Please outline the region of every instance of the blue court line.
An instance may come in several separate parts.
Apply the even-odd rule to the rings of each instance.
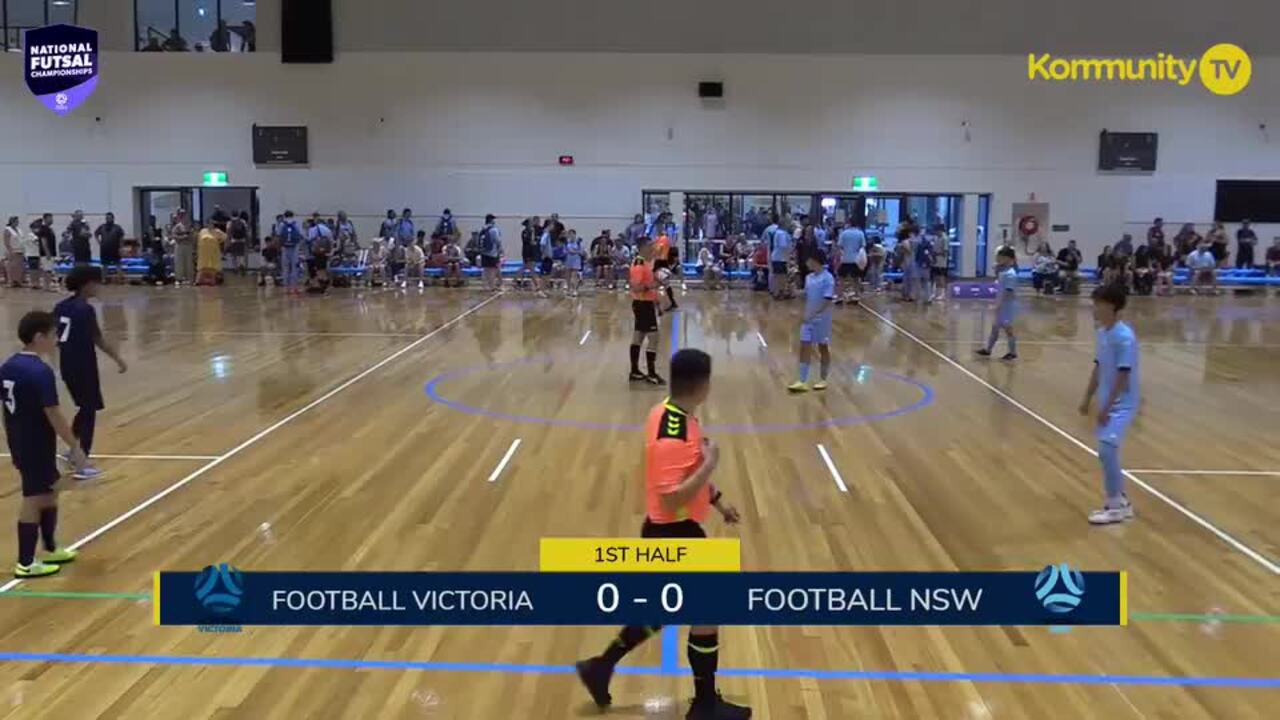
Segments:
[[[723,668],[718,671],[721,676],[784,679],[996,683],[1208,687],[1263,689],[1280,688],[1280,678],[1187,677],[1124,675],[1094,675],[889,671],[848,671],[803,669]],[[571,675],[577,671],[571,665],[429,662],[310,658],[113,655],[0,652],[0,662],[43,662],[104,664],[223,667],[283,667],[325,669],[368,669],[478,673],[502,673],[548,675]],[[623,665],[617,668],[616,673],[627,675],[672,675],[661,667],[632,667]]]
[[[664,626],[662,632],[662,655],[661,670],[666,674],[678,674],[681,670],[679,663],[679,628],[675,626]]]
[[[680,316],[677,311],[670,312],[671,318],[671,354],[673,357],[679,349],[679,322]]]

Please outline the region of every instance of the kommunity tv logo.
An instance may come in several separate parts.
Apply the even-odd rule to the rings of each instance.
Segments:
[[[1045,53],[1028,54],[1027,67],[1028,79],[1032,81],[1063,82],[1164,82],[1184,87],[1191,84],[1197,78],[1208,91],[1216,95],[1227,96],[1236,94],[1247,88],[1252,76],[1252,62],[1250,56],[1239,46],[1229,43],[1220,43],[1209,48],[1199,58],[1179,56],[1162,52],[1146,57],[1063,57]]]

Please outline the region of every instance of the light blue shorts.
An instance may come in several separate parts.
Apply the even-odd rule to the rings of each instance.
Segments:
[[[1003,305],[997,317],[997,325],[1002,327],[1012,325],[1019,314],[1016,302]]]
[[[829,316],[819,318],[802,324],[800,332],[800,339],[802,343],[821,344],[829,344],[832,336],[833,319]]]
[[[1135,413],[1129,409],[1114,409],[1110,412],[1107,423],[1096,428],[1096,438],[1100,443],[1118,447],[1123,441],[1128,429],[1135,417]]]

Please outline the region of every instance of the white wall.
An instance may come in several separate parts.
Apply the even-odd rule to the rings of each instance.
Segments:
[[[354,215],[380,216],[388,207],[413,206],[420,217],[448,206],[464,217],[492,212],[510,217],[558,211],[589,233],[638,211],[641,188],[845,190],[854,174],[879,176],[882,191],[994,192],[993,225],[1009,221],[1010,205],[1031,193],[1052,204],[1051,222],[1067,225],[1090,256],[1130,224],[1162,215],[1170,222],[1211,218],[1215,178],[1280,176],[1280,61],[1255,57],[1251,88],[1235,98],[1216,98],[1198,87],[1028,84],[1024,57],[462,54],[345,53],[330,66],[285,66],[271,53],[248,55],[105,53],[98,94],[69,117],[58,119],[32,99],[21,81],[20,57],[0,57],[0,214],[110,210],[131,223],[133,187],[154,184],[198,184],[204,170],[227,170],[233,184],[262,186],[262,212],[348,209]],[[1159,131],[1159,171],[1153,176],[1103,176],[1096,173],[1098,131]],[[308,169],[255,169],[251,162],[250,127],[254,122],[309,125],[312,166]],[[726,100],[720,108],[705,108],[696,97],[696,81],[711,78],[726,81]],[[577,167],[556,166],[562,152],[576,156]],[[1275,126],[1271,142],[1258,129],[1259,122]]]

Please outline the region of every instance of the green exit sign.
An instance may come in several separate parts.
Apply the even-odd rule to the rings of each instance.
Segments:
[[[203,172],[203,185],[215,187],[224,186],[228,186],[228,173],[224,172]]]
[[[861,191],[874,191],[878,189],[878,179],[873,176],[853,176],[853,189]]]

